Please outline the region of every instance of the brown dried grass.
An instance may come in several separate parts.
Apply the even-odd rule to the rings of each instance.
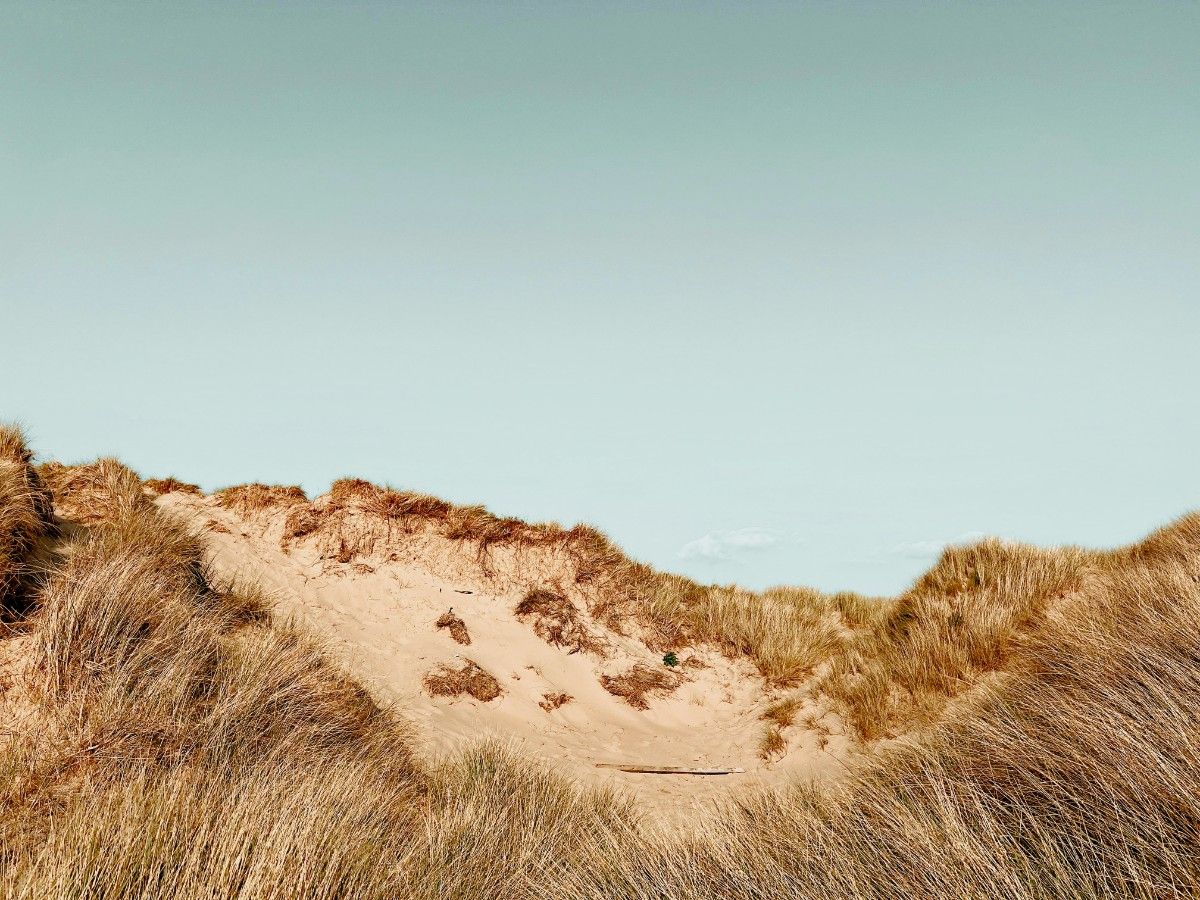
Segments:
[[[38,472],[53,496],[55,512],[63,518],[82,525],[91,525],[128,519],[139,510],[150,506],[150,502],[141,489],[142,482],[138,475],[114,458],[103,458],[91,463],[71,466],[52,461],[44,463],[38,467]]]
[[[539,705],[545,712],[551,712],[572,701],[574,697],[568,693],[562,692],[548,692],[543,694],[543,699],[539,701]]]
[[[159,496],[171,493],[181,493],[202,496],[203,492],[197,485],[181,481],[171,476],[160,479],[147,479],[143,481],[144,488]]]
[[[775,702],[768,706],[761,717],[772,722],[780,728],[790,727],[794,723],[796,714],[803,704],[803,697],[794,695]]]
[[[600,676],[600,682],[606,691],[624,700],[636,709],[645,710],[649,708],[648,697],[669,695],[683,683],[683,677],[677,673],[637,663],[625,672],[615,676],[606,675]]]
[[[493,676],[473,661],[467,660],[459,670],[443,665],[428,674],[424,681],[425,688],[432,696],[457,696],[467,694],[482,702],[488,702],[497,698],[503,693],[499,683]]]
[[[446,612],[436,622],[436,626],[439,630],[445,628],[449,630],[452,638],[461,645],[470,645],[472,641],[465,623],[462,619],[451,612]]]
[[[565,648],[572,652],[602,653],[605,648],[604,642],[587,627],[580,611],[565,596],[546,589],[536,589],[527,593],[525,597],[514,609],[514,613],[520,621],[532,621],[533,630],[541,639],[555,646]]]
[[[51,497],[31,464],[32,455],[26,446],[23,433],[14,426],[0,426],[0,608],[10,610],[23,604],[16,602],[17,593],[21,593],[29,570],[28,561],[38,542],[53,533]]]
[[[772,723],[767,726],[760,742],[759,757],[765,761],[770,761],[783,755],[786,750],[786,741],[783,736],[781,727],[777,724]]]

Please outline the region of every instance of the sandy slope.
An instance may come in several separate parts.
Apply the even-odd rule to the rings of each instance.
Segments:
[[[608,645],[602,654],[575,652],[547,643],[512,612],[530,584],[551,579],[554,572],[522,570],[503,560],[485,573],[469,552],[454,543],[425,535],[405,536],[369,558],[343,564],[311,543],[281,549],[282,511],[241,517],[209,497],[172,492],[157,499],[161,506],[185,517],[209,537],[218,571],[259,582],[270,594],[280,617],[293,620],[327,647],[383,704],[392,705],[413,724],[417,750],[430,757],[488,735],[514,742],[522,751],[586,782],[625,786],[656,805],[684,816],[737,787],[781,783],[797,776],[821,777],[841,771],[850,747],[835,717],[814,706],[814,729],[790,728],[786,755],[767,764],[758,755],[764,728],[761,714],[772,698],[755,669],[743,659],[728,659],[709,648],[693,648],[678,654],[688,665],[684,683],[671,695],[649,699],[649,710],[638,710],[601,687],[600,675],[622,673],[638,662],[662,668],[661,657],[632,636],[622,636],[589,619],[588,624]],[[486,704],[467,695],[451,698],[430,696],[422,682],[440,664],[459,666],[468,658],[496,677],[504,694]],[[596,767],[596,763],[744,767],[746,774],[721,776],[638,775]],[[434,622],[450,608],[465,622],[473,642],[463,647]],[[574,699],[549,713],[538,705],[546,694],[563,692]]]

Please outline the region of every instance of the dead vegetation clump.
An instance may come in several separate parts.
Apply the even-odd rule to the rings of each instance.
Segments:
[[[543,699],[539,701],[539,705],[545,712],[551,712],[572,701],[574,697],[568,693],[562,692],[548,692],[543,694]]]
[[[683,683],[683,676],[668,670],[653,668],[639,662],[625,672],[614,676],[606,675],[600,676],[600,684],[611,694],[621,698],[635,708],[646,711],[649,707],[647,697],[655,696],[659,697],[669,695]]]
[[[465,622],[450,610],[437,619],[436,624],[437,629],[448,629],[453,639],[460,645],[470,645],[472,641]]]
[[[486,577],[491,574],[494,552],[497,548],[562,550],[572,567],[574,582],[598,595],[625,582],[626,571],[634,565],[599,531],[579,524],[567,530],[555,523],[527,523],[517,518],[496,516],[481,505],[458,506],[427,494],[377,486],[363,479],[345,478],[333,482],[328,493],[310,503],[298,505],[288,511],[280,543],[285,552],[299,541],[315,537],[325,557],[346,561],[380,552],[395,540],[426,531],[453,541],[474,545],[475,556]]]
[[[604,642],[588,629],[579,610],[565,596],[545,589],[537,589],[529,592],[513,611],[520,621],[532,621],[533,630],[541,639],[555,646],[565,648],[572,652],[602,653],[605,648]]]
[[[429,496],[383,488],[361,479],[340,479],[332,484],[329,492],[310,503],[298,505],[288,511],[281,537],[281,548],[289,552],[298,541],[315,538],[323,557],[345,563],[385,551],[399,537],[412,535],[430,522],[439,521],[450,507],[448,503]]]
[[[198,485],[180,481],[171,476],[161,479],[147,479],[142,483],[147,490],[159,496],[171,493],[182,493],[191,495],[204,496]]]
[[[489,673],[473,661],[467,660],[459,670],[443,665],[428,674],[424,681],[427,691],[434,696],[448,696],[452,697],[467,694],[482,702],[488,702],[497,698],[503,693],[498,681]]]

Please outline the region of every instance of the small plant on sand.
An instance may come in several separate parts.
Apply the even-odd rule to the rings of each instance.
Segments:
[[[674,651],[670,651],[663,656],[663,663],[669,667],[673,668],[679,665],[679,659]]]

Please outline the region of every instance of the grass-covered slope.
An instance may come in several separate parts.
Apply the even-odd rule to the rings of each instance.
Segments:
[[[638,829],[636,811],[614,796],[578,790],[484,746],[430,769],[412,760],[404,728],[295,633],[274,623],[254,591],[213,581],[201,542],[149,503],[140,480],[117,462],[42,470],[63,522],[52,556],[34,561],[29,553],[51,528],[29,496],[38,489],[16,438],[0,515],[0,564],[21,575],[22,599],[0,644],[5,742],[0,750],[0,897],[500,898],[1163,897],[1200,894],[1200,517],[1190,516],[1122,552],[1042,551],[991,543],[949,552],[910,592],[859,615],[851,603],[796,590],[760,597],[728,589],[706,589],[662,576],[664,597],[637,595],[664,623],[760,656],[770,672],[772,621],[824,621],[831,603],[851,624],[820,645],[824,689],[840,700],[864,737],[903,736],[834,785],[745,800],[702,828],[664,837]]]

